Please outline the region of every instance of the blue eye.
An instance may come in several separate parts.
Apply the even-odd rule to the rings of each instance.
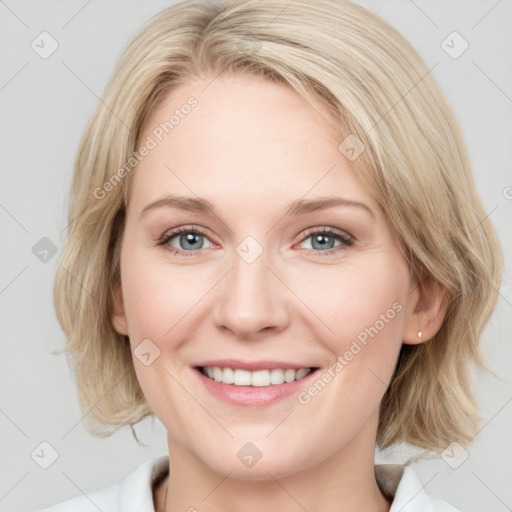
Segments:
[[[206,235],[197,229],[184,228],[179,230],[169,233],[160,241],[158,245],[162,245],[173,253],[177,254],[181,254],[185,256],[195,255],[196,251],[204,248],[204,241],[206,240],[210,243]],[[177,242],[178,247],[175,246]]]
[[[201,249],[213,247],[213,245],[205,233],[196,228],[184,227],[168,233],[162,237],[158,244],[174,254],[185,256],[195,256]],[[338,231],[332,228],[315,228],[302,240],[302,244],[311,239],[310,246],[304,250],[312,251],[318,255],[329,255],[334,252],[345,249],[353,244],[353,238],[346,233]],[[205,248],[205,240],[210,245]]]
[[[323,229],[310,232],[310,234],[301,242],[303,243],[311,239],[310,248],[305,248],[317,252],[330,253],[338,249],[342,249],[351,246],[353,243],[353,239],[349,235],[330,228],[323,228]],[[338,241],[338,245],[334,244]]]

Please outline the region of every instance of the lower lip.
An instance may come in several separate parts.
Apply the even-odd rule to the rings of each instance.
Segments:
[[[211,394],[232,404],[253,407],[257,407],[269,405],[277,401],[290,395],[298,393],[310,380],[317,371],[313,371],[303,378],[297,381],[277,385],[261,386],[239,386],[232,384],[226,384],[216,381],[205,376],[200,369],[194,368],[195,372],[199,377],[202,383]]]

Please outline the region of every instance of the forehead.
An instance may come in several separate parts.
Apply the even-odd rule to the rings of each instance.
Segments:
[[[339,150],[340,137],[336,130],[336,123],[325,106],[302,96],[284,84],[275,83],[248,75],[222,75],[212,79],[184,84],[173,90],[155,109],[145,124],[140,139],[141,144],[151,138],[155,145],[136,168],[132,185],[131,200],[139,211],[147,203],[167,193],[195,195],[247,206],[258,206],[263,201],[269,204],[283,204],[308,195],[332,195],[338,193],[353,200],[371,199],[370,195],[356,177],[350,163]]]

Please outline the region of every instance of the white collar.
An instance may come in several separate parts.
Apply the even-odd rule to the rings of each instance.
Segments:
[[[441,499],[428,495],[425,491],[417,476],[410,467],[396,464],[379,464],[375,466],[376,477],[379,486],[384,495],[392,498],[392,505],[389,512],[457,512],[456,508]]]
[[[155,459],[148,461],[137,468],[120,483],[115,486],[71,499],[39,512],[97,512],[98,508],[104,512],[154,512],[153,497],[153,485],[155,481],[168,471],[168,456],[162,456]],[[375,468],[376,477],[381,491],[392,499],[392,505],[389,512],[457,512],[457,509],[442,500],[430,496],[425,493],[424,488],[411,468],[406,466],[390,464],[378,464]]]

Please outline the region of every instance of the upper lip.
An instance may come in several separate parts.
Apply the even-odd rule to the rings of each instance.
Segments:
[[[297,369],[295,370],[304,369],[315,368],[314,366],[288,362],[272,360],[263,360],[253,361],[229,359],[221,359],[219,360],[209,360],[200,362],[192,366],[199,367],[218,367],[225,368],[242,369],[250,371],[254,371],[270,369]]]

